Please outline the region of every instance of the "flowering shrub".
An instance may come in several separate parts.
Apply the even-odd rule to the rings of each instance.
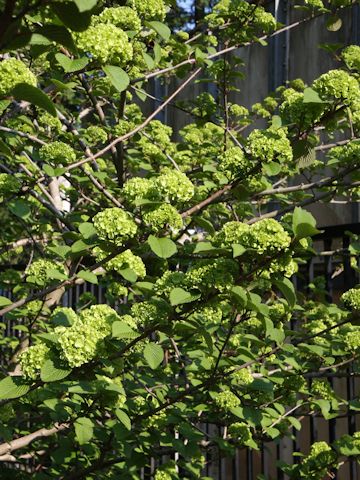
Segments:
[[[333,68],[308,84],[297,78],[266,94],[253,105],[236,93],[244,62],[236,50],[256,42],[259,48],[281,28],[267,6],[241,0],[205,1],[206,14],[193,33],[191,19],[178,14],[174,1],[157,0],[36,2],[0,2],[0,156],[1,243],[0,254],[1,375],[0,380],[0,477],[28,479],[112,478],[140,480],[149,471],[155,480],[205,479],[205,468],[216,447],[220,455],[233,455],[236,448],[256,450],[290,436],[311,416],[333,419],[359,410],[357,398],[343,398],[332,379],[358,370],[360,289],[350,284],[337,303],[330,303],[326,282],[321,277],[306,285],[305,266],[318,249],[316,221],[307,209],[309,205],[334,199],[347,203],[358,200],[360,151],[359,46],[323,45],[337,60]],[[334,476],[347,457],[360,460],[360,432],[338,438],[330,445],[316,441],[297,463],[278,465],[290,479],[320,479]],[[310,0],[302,4],[300,14],[326,16],[328,27],[351,2]],[[336,251],[339,269],[330,273],[335,278],[350,266],[358,273],[359,240],[353,235],[350,248]],[[181,121],[168,125],[173,109],[182,111]],[[198,426],[202,424],[216,424],[210,435]],[[298,273],[300,280],[296,291],[292,276]]]

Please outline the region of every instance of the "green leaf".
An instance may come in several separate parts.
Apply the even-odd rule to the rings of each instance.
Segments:
[[[44,26],[37,29],[35,32],[45,37],[50,40],[62,45],[72,52],[76,52],[76,47],[71,34],[64,26],[56,25],[52,24],[48,24]]]
[[[97,4],[98,0],[73,0],[77,6],[80,13],[93,9]]]
[[[171,33],[171,31],[169,27],[163,23],[158,21],[149,21],[151,22],[146,22],[146,26],[147,26],[153,29],[157,33],[166,41],[168,41],[170,37]]]
[[[64,366],[58,359],[52,358],[48,358],[42,366],[40,374],[41,380],[44,382],[55,382],[61,380],[65,378],[70,374],[72,370],[68,366]]]
[[[66,73],[76,72],[81,70],[87,66],[89,62],[88,58],[84,57],[77,59],[72,60],[65,55],[61,53],[56,53],[55,57],[57,61],[61,66]]]
[[[0,296],[0,307],[6,306],[12,304],[12,301],[9,299],[3,296]]]
[[[326,25],[327,29],[332,32],[335,32],[339,30],[342,26],[342,20],[336,15],[334,15],[327,20]]]
[[[174,288],[170,293],[170,302],[172,306],[181,305],[179,304],[189,303],[194,301],[198,299],[201,295],[199,294],[194,295],[187,291],[181,288]]]
[[[21,101],[26,101],[35,105],[45,110],[53,116],[56,117],[57,115],[56,110],[54,105],[47,95],[37,88],[33,86],[26,83],[19,83],[13,88],[12,93],[16,100]]]
[[[51,279],[64,280],[68,279],[68,276],[65,274],[56,269],[48,269],[47,268],[46,273],[47,278]]]
[[[126,90],[130,82],[129,77],[125,71],[121,68],[116,66],[108,65],[106,65],[103,69],[103,70],[110,80],[113,86],[120,92]]]
[[[80,232],[86,240],[96,235],[96,231],[95,228],[92,223],[88,222],[83,222],[85,223],[80,224],[78,228]]]
[[[312,215],[312,214],[303,209],[299,207],[296,207],[293,214],[293,220],[292,225],[295,236],[299,239],[306,237],[315,235],[321,232],[315,228],[316,224],[316,221]]]
[[[87,443],[92,439],[93,435],[93,431],[94,425],[91,419],[90,419],[86,417],[80,417],[75,420],[74,424],[76,436],[77,440],[80,445],[83,445]]]
[[[280,164],[276,162],[275,162],[264,163],[263,168],[264,172],[269,176],[275,176],[279,174],[282,168]]]
[[[83,11],[81,12],[76,4],[72,2],[66,2],[62,3],[58,2],[52,2],[51,8],[56,14],[63,23],[66,26],[72,30],[77,31],[82,31],[86,30],[89,26],[91,21],[91,13],[87,11]]]
[[[126,323],[122,321],[115,321],[112,325],[112,337],[117,338],[136,338],[139,334],[135,331]]]
[[[18,217],[25,219],[29,218],[31,211],[27,201],[22,199],[18,199],[9,203],[8,207],[11,212]]]
[[[316,91],[310,87],[306,87],[304,91],[303,103],[323,103],[325,102],[321,99]]]
[[[153,343],[150,343],[145,346],[144,351],[144,355],[145,359],[150,367],[153,369],[155,369],[160,365],[163,360],[164,356],[164,352],[161,346],[157,344]]]
[[[277,280],[273,281],[274,285],[279,289],[284,296],[291,308],[296,304],[296,295],[294,287],[291,281],[287,278],[283,278],[282,280]]]
[[[130,268],[126,268],[119,271],[120,275],[126,280],[131,283],[137,282],[136,281],[138,277],[134,270]]]
[[[96,275],[92,272],[85,270],[81,270],[77,275],[78,278],[81,278],[88,282],[95,284],[98,284],[98,279]]]
[[[166,259],[174,255],[177,251],[177,246],[173,241],[168,238],[158,238],[152,235],[150,235],[148,239],[148,243],[151,249],[158,257]]]
[[[239,244],[233,244],[232,246],[233,254],[233,258],[235,258],[242,255],[246,250],[246,248]]]
[[[51,177],[56,176],[55,169],[51,166],[47,164],[43,164],[42,169],[46,175],[47,175]]]
[[[246,307],[248,300],[247,294],[245,290],[242,287],[238,286],[234,286],[231,290],[231,291],[235,296],[237,301],[241,303],[239,304],[244,308]]]
[[[155,64],[154,60],[150,55],[143,51],[142,54],[144,60],[148,70],[152,70],[155,66]]]
[[[0,381],[0,400],[11,399],[19,398],[27,393],[30,389],[30,385],[24,381],[23,377],[17,376],[8,376]]]
[[[115,413],[120,422],[124,425],[127,430],[131,430],[131,421],[129,417],[124,411],[120,409],[116,409]]]

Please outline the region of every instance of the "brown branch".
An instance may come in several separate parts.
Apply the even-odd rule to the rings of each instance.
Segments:
[[[102,149],[95,154],[90,157],[86,159],[81,160],[73,164],[68,166],[66,170],[69,171],[82,165],[90,161],[95,160],[100,157],[101,157],[111,149],[111,148],[133,136],[137,133],[144,129],[150,122],[154,118],[187,86],[200,72],[203,68],[198,68],[162,103],[157,109],[153,111],[147,119],[130,132],[115,139]]]
[[[16,450],[23,448],[27,446],[34,441],[40,438],[48,437],[65,430],[69,428],[69,423],[63,423],[61,424],[55,424],[55,426],[49,429],[42,428],[34,432],[14,440],[0,444],[0,459],[1,461],[1,456],[6,455]]]

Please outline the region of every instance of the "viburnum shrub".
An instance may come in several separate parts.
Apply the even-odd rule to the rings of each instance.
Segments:
[[[163,0],[82,0],[66,1],[4,0],[0,2],[0,190],[1,212],[0,284],[1,290],[0,473],[1,479],[140,479],[151,467],[153,480],[203,479],[208,450],[217,447],[222,455],[233,456],[237,448],[257,449],[302,428],[302,419],[310,415],[334,419],[360,407],[357,398],[343,400],[327,378],[346,374],[349,365],[358,374],[360,347],[360,288],[348,288],[337,305],[326,302],[320,283],[311,285],[307,295],[295,291],[291,278],[315,254],[313,237],[320,232],[306,206],[321,201],[359,201],[360,131],[359,46],[322,45],[334,58],[335,67],[307,85],[299,78],[286,83],[249,109],[237,102],[237,82],[242,61],[236,48],[259,42],[263,44],[282,27],[264,6],[242,0],[222,0],[207,9],[201,24],[194,26],[186,17],[175,20],[174,2]],[[360,458],[360,432],[338,438],[332,445],[316,441],[300,463],[279,465],[290,478],[322,480],[353,457]],[[330,30],[338,28],[340,10],[353,7],[350,0],[311,1],[301,5],[305,22],[324,15]],[[177,131],[158,119],[164,108],[178,108],[188,121]],[[186,88],[203,79],[213,87],[196,98],[178,99]],[[156,99],[154,111],[150,79],[168,86],[168,96]],[[359,239],[353,236],[349,252],[351,266],[358,271]],[[218,433],[205,433],[206,423],[218,426]],[[92,286],[79,295],[72,294],[85,283]]]

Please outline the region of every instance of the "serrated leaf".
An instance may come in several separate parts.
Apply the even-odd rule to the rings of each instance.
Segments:
[[[233,258],[235,258],[241,256],[246,250],[246,248],[239,244],[233,244],[232,246],[233,254]]]
[[[93,224],[89,222],[85,222],[81,224],[80,224],[78,228],[80,232],[83,236],[86,239],[90,238],[96,235],[96,230]]]
[[[89,61],[89,59],[85,57],[84,57],[77,59],[72,60],[65,55],[61,53],[56,53],[55,57],[57,61],[61,66],[66,73],[70,73],[82,70],[84,68],[88,65]]]
[[[342,19],[335,15],[329,18],[326,23],[327,30],[334,32],[338,31],[342,26]]]
[[[67,377],[72,371],[70,367],[63,365],[58,359],[50,358],[43,363],[40,374],[41,380],[44,382],[53,382],[61,380]]]
[[[246,307],[248,300],[247,294],[245,290],[242,287],[238,286],[234,286],[231,290],[231,292],[236,296],[238,303],[239,301],[241,305],[244,309]]]
[[[81,270],[81,271],[77,273],[77,277],[82,279],[86,281],[94,284],[98,284],[98,279],[96,275],[92,272],[85,270]]]
[[[38,28],[35,32],[45,37],[50,40],[62,45],[72,52],[76,51],[76,47],[74,41],[70,32],[63,26],[52,24],[47,24]]]
[[[290,307],[294,307],[296,303],[296,295],[295,291],[294,286],[291,281],[287,278],[283,278],[282,280],[277,280],[273,281],[274,285],[279,289],[284,296],[288,303]]]
[[[171,31],[169,27],[163,23],[158,21],[149,21],[151,22],[146,22],[146,26],[148,26],[154,30],[166,41],[168,41],[170,37],[171,33]]]
[[[196,300],[200,297],[200,294],[198,294],[194,295],[187,291],[181,288],[175,288],[171,290],[170,295],[170,302],[172,306],[181,305],[179,304],[189,303]]]
[[[28,202],[22,199],[18,199],[9,203],[8,207],[11,212],[18,217],[22,218],[23,220],[28,218],[29,217],[31,212]]]
[[[58,2],[52,2],[51,8],[56,14],[63,23],[66,26],[72,30],[77,31],[82,31],[86,30],[89,26],[91,21],[91,13],[87,11],[80,11],[77,5],[73,2],[66,2],[62,3]]]
[[[122,321],[115,321],[112,325],[112,336],[115,338],[136,338],[139,334],[135,331],[126,323]]]
[[[94,426],[92,420],[86,417],[80,417],[75,420],[74,424],[76,436],[77,440],[80,445],[83,445],[89,442],[93,436],[93,430]]]
[[[73,0],[77,6],[80,13],[93,9],[97,4],[98,0]]]
[[[48,269],[47,268],[46,273],[47,278],[52,279],[62,280],[66,280],[68,277],[67,275],[63,273],[56,269]]]
[[[57,115],[56,111],[55,106],[48,96],[39,89],[33,86],[26,83],[19,83],[13,88],[11,92],[15,99],[19,101],[26,101],[41,108],[45,110],[53,116],[56,117]]]
[[[12,304],[12,301],[9,299],[3,296],[0,296],[0,307],[6,306]]]
[[[112,84],[116,89],[117,91],[121,92],[126,90],[128,86],[130,81],[129,77],[125,71],[121,68],[116,66],[110,65],[106,65],[103,69],[103,70],[110,80]]]
[[[30,386],[22,377],[18,376],[8,376],[0,381],[0,400],[11,399],[19,398],[24,395],[30,390]]]
[[[173,241],[168,238],[158,238],[152,235],[150,235],[148,239],[148,243],[151,249],[158,257],[166,259],[174,255],[177,251],[177,246]]]
[[[305,103],[324,103],[324,102],[320,97],[316,91],[310,87],[307,87],[306,89],[305,87],[303,101]]]
[[[131,421],[129,417],[124,411],[120,409],[116,409],[115,413],[120,422],[124,425],[127,430],[131,430]]]
[[[164,356],[164,352],[161,346],[157,344],[153,343],[149,343],[145,346],[144,351],[144,357],[149,366],[153,369],[155,369],[160,365],[163,360]]]
[[[315,235],[321,232],[315,227],[316,223],[315,219],[310,212],[309,212],[299,207],[294,208],[292,227],[293,225],[293,231],[296,237],[299,239],[306,237]]]

